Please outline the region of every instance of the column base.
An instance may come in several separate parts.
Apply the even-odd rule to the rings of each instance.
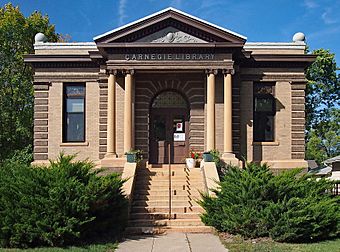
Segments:
[[[106,153],[104,157],[104,159],[114,159],[118,157],[119,156],[115,153]]]
[[[111,168],[124,167],[124,164],[127,162],[126,157],[123,157],[119,158],[116,156],[110,156],[112,157],[105,156],[104,158],[100,160],[100,164],[101,168]]]
[[[224,152],[226,153],[223,153],[221,158],[225,164],[230,165],[237,166],[241,167],[242,164],[241,164],[240,160],[236,158],[234,153],[230,153]]]

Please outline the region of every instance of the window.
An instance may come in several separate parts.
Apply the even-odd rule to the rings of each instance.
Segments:
[[[85,115],[84,111],[85,105],[85,84],[66,84],[64,87],[64,100],[63,105],[64,103],[63,124],[63,142],[85,142]]]
[[[187,104],[185,100],[179,93],[172,91],[167,91],[160,93],[154,100],[152,104],[152,108],[187,108]]]
[[[254,83],[254,91],[253,89],[254,97],[254,105],[253,109],[254,113],[254,133],[253,138],[255,142],[269,142],[274,141],[274,122],[276,109],[275,102],[274,91],[275,83]]]

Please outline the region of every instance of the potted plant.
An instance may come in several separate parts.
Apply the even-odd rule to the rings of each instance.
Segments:
[[[193,150],[190,150],[189,156],[190,157],[186,158],[186,164],[189,169],[196,167],[198,162],[199,156],[200,156],[198,152],[196,152],[192,149]]]
[[[204,152],[203,155],[203,160],[206,162],[213,162],[213,154],[212,156],[211,151],[206,151],[208,152]]]
[[[125,153],[125,154],[127,157],[127,162],[130,163],[137,163],[137,164],[143,159],[143,155],[141,154],[143,154],[142,150],[130,150],[130,151]]]

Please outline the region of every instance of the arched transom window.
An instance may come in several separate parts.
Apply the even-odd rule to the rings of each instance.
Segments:
[[[152,104],[152,108],[187,108],[187,104],[185,100],[179,93],[172,91],[167,91],[160,93],[154,100]]]

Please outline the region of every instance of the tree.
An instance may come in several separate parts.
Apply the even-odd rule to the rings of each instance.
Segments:
[[[50,24],[48,16],[44,16],[39,12],[34,12],[28,17],[24,17],[18,8],[9,3],[0,8],[0,109],[0,161],[10,156],[16,150],[22,149],[32,144],[33,134],[33,87],[32,83],[33,79],[33,70],[23,62],[23,55],[35,52],[34,51],[33,45],[35,33],[41,32],[45,34],[49,41],[57,41],[59,36],[55,32],[55,26]]]
[[[335,55],[328,50],[323,49],[319,49],[311,52],[317,56],[316,61],[307,69],[306,76],[308,80],[306,91],[306,128],[307,132],[306,137],[306,159],[315,159],[319,164],[326,159],[340,154],[340,111],[339,107],[340,97],[340,88],[339,90],[340,77],[336,71],[338,70],[336,66]]]

